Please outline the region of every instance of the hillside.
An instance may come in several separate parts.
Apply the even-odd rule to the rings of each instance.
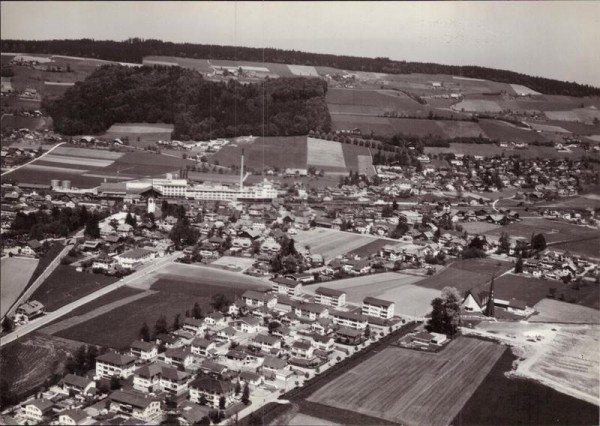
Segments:
[[[178,139],[206,139],[218,137],[231,137],[243,134],[264,134],[270,136],[306,135],[310,130],[319,129],[330,131],[330,118],[325,99],[327,84],[320,79],[299,77],[294,78],[268,79],[260,84],[245,85],[236,81],[220,82],[207,81],[197,71],[176,67],[127,67],[114,65],[100,67],[82,82],[78,82],[61,97],[44,103],[44,108],[53,119],[56,130],[67,135],[98,133],[105,131],[112,125],[118,122],[168,123],[174,125],[173,136]]]
[[[144,56],[173,56],[189,58],[208,58],[216,60],[235,60],[269,62],[284,64],[290,64],[331,67],[340,69],[395,74],[446,74],[471,78],[485,79],[498,82],[522,85],[535,91],[549,95],[563,95],[579,97],[600,95],[600,89],[592,86],[526,75],[510,71],[476,66],[459,66],[401,61],[394,61],[387,58],[370,58],[301,52],[292,50],[250,48],[246,47],[164,42],[159,40],[143,40],[136,38],[121,42],[113,41],[100,41],[88,39],[74,40],[1,40],[0,47],[3,52],[25,52],[43,54],[51,53],[61,55],[82,56],[115,61],[141,63]]]

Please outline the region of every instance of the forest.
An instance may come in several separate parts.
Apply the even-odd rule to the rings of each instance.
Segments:
[[[53,119],[56,130],[67,135],[102,133],[113,124],[130,122],[167,123],[174,125],[173,138],[181,140],[204,140],[212,138],[246,135],[285,136],[304,135],[311,130],[329,131],[331,120],[325,100],[327,85],[322,79],[305,77],[268,79],[259,84],[243,84],[236,81],[220,82],[207,81],[197,71],[176,67],[128,67],[116,65],[107,65],[99,68],[84,81],[70,88],[62,98],[45,102],[43,107]]]
[[[113,61],[141,63],[144,56],[172,56],[203,59],[253,61],[314,66],[327,66],[347,70],[402,74],[420,73],[425,74],[447,74],[472,78],[477,78],[512,84],[520,84],[542,93],[550,95],[563,95],[579,97],[588,96],[600,96],[600,89],[592,86],[527,75],[511,71],[475,66],[459,66],[391,60],[387,58],[372,58],[323,54],[268,48],[258,48],[165,42],[160,40],[132,38],[121,42],[86,39],[74,40],[2,40],[0,46],[3,52],[20,52],[88,57]]]

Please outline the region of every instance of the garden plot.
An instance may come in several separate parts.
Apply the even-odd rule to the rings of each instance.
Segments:
[[[346,171],[346,167],[342,145],[341,143],[337,142],[311,138],[307,138],[307,165],[325,169],[325,171]]]

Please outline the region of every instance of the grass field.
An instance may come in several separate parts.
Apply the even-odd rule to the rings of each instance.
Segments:
[[[369,275],[330,282],[324,284],[325,287],[345,291],[347,294],[346,298],[348,302],[360,305],[365,297],[370,296],[390,301],[395,303],[395,314],[410,317],[427,315],[431,310],[431,301],[440,295],[439,291],[414,285],[422,278],[416,276],[397,273],[383,273],[381,274]],[[318,286],[305,286],[303,291],[312,295]]]
[[[307,158],[307,144],[305,136],[295,136],[293,137],[274,137],[258,138],[251,144],[237,145],[232,143],[226,146],[218,152],[210,157],[209,161],[212,163],[218,161],[221,166],[229,167],[233,165],[240,166],[242,150],[244,148],[245,156],[245,166],[250,169],[261,171],[266,167],[283,169],[290,168],[306,168]]]
[[[351,130],[355,128],[360,129],[362,134],[367,136],[371,134],[389,136],[399,133],[392,125],[390,120],[384,117],[380,117],[357,115],[343,114],[345,115],[333,114],[331,116],[333,131],[344,130]],[[397,119],[396,121],[406,121]]]
[[[0,298],[0,318],[4,316],[19,297],[25,289],[38,265],[39,259],[26,258],[22,257],[2,258],[0,271],[1,275]]]
[[[129,137],[129,142],[131,146],[142,147],[152,144],[159,140],[171,140],[171,135],[174,128],[172,124],[154,123],[118,123],[111,126],[102,136],[108,138],[121,138],[126,136]]]
[[[529,239],[533,233],[543,233],[548,243],[554,242],[571,241],[577,240],[582,238],[600,236],[600,231],[594,230],[586,227],[569,224],[564,222],[541,218],[527,218],[519,222],[510,224],[488,232],[488,234],[500,236],[501,232],[506,232],[509,236],[520,237]]]
[[[53,311],[63,306],[89,294],[118,280],[117,278],[107,276],[100,274],[91,274],[76,272],[74,267],[63,265],[59,265],[55,270],[32,295],[31,298],[39,301],[45,305],[47,311]]]
[[[491,143],[489,144],[479,144],[457,143],[451,143],[449,148],[443,147],[425,147],[424,151],[426,154],[455,153],[461,153],[467,155],[477,155],[490,156],[499,155],[503,152],[497,145]]]
[[[477,288],[488,283],[491,279],[492,272],[483,268],[477,271],[471,271],[451,266],[434,275],[416,283],[418,286],[431,289],[440,290],[447,286],[456,287],[462,295],[468,290],[473,288]]]
[[[600,324],[600,312],[597,306],[595,309],[551,299],[544,299],[535,305],[535,308],[539,313],[529,318],[529,322],[548,322],[565,323]],[[596,302],[599,300],[597,292],[595,298]]]
[[[494,113],[501,112],[502,108],[497,102],[490,100],[484,100],[466,99],[452,106],[452,110],[460,111],[486,113]]]
[[[64,369],[64,361],[77,350],[81,343],[34,333],[0,348],[0,370],[2,374],[2,379],[8,383],[11,391],[21,396],[44,384],[51,373],[62,373]]]
[[[484,234],[502,227],[498,225],[486,222],[465,222],[461,224],[464,230],[468,232],[470,235],[477,234]]]
[[[347,171],[357,171],[361,174],[365,174],[370,177],[374,172],[372,165],[372,157],[369,148],[351,144],[341,144],[344,157],[345,166]]]
[[[480,137],[487,138],[487,135],[485,133],[477,123],[461,121],[437,121],[436,124],[441,127],[443,131],[447,138],[451,139],[465,137]]]
[[[386,111],[393,111],[426,115],[431,109],[415,101],[402,92],[390,90],[360,90],[352,89],[330,88],[327,93],[326,97],[326,101],[331,112],[344,113],[362,113],[381,114]]]
[[[598,407],[559,392],[552,388],[541,384],[535,381],[520,378],[506,377],[505,373],[511,370],[513,362],[517,357],[507,350],[503,354],[485,379],[451,423],[458,426],[505,425],[525,424],[530,425],[591,425],[600,423]]]
[[[307,166],[315,166],[318,170],[322,169],[326,171],[345,172],[346,168],[345,160],[343,150],[343,144],[338,142],[319,139],[309,137],[307,140]]]
[[[292,65],[288,65],[288,68],[293,75],[298,76],[307,76],[318,77],[318,74],[316,69],[312,66]]]
[[[326,385],[307,399],[337,408],[345,409],[403,424],[434,425],[449,424],[472,395],[505,350],[501,345],[469,338],[459,337],[438,354],[430,354],[399,348],[388,348]]]
[[[357,234],[329,229],[323,228],[316,228],[306,231],[299,231],[294,238],[297,244],[303,246],[308,245],[312,253],[324,255],[323,256],[328,260],[352,251],[372,242],[374,238]]]
[[[438,136],[443,138],[447,138],[447,134],[443,127],[433,120],[423,119],[405,119],[389,118],[389,122],[393,128],[395,133],[401,133],[406,135],[425,136]]]
[[[569,131],[561,127],[557,126],[541,124],[537,123],[529,122],[529,126],[536,130],[547,131],[545,132],[564,133],[570,133]]]
[[[1,129],[3,130],[6,128],[11,128],[15,129],[26,128],[33,130],[38,130],[50,128],[52,127],[52,119],[48,117],[30,117],[11,115],[3,115],[0,122]],[[4,99],[1,101],[4,102]]]
[[[600,119],[600,112],[594,109],[586,108],[577,108],[572,110],[566,111],[546,111],[545,114],[550,120],[567,121],[577,121],[590,124],[594,123],[594,119]]]
[[[372,254],[378,253],[382,247],[393,242],[387,240],[381,239],[375,239],[370,242],[352,251],[348,254],[352,257],[357,254],[361,258],[365,258]]]
[[[594,233],[595,236],[587,237],[584,239],[575,240],[571,242],[559,243],[551,246],[552,248],[586,256],[597,259],[600,258],[600,235]]]
[[[522,142],[530,143],[533,142],[543,142],[547,140],[544,136],[533,131],[517,127],[509,123],[497,120],[484,119],[480,119],[478,124],[489,138],[507,141]]]

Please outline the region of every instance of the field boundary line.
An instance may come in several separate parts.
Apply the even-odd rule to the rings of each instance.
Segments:
[[[66,144],[66,142],[62,142],[56,145],[55,145],[49,149],[49,150],[38,157],[26,163],[6,171],[6,172],[2,173],[0,176],[4,176],[15,171],[20,169],[36,161],[41,159],[52,152],[55,149],[62,145]]]

